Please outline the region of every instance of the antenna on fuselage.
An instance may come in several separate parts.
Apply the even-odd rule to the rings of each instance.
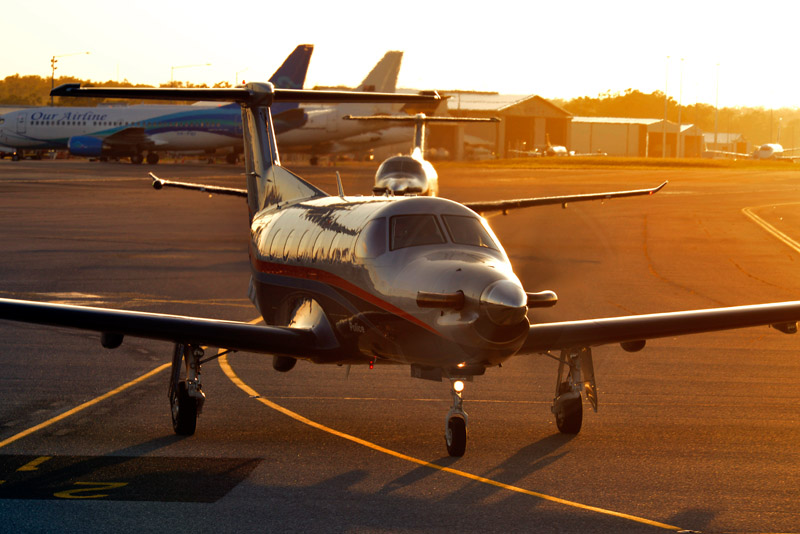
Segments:
[[[341,179],[339,171],[336,171],[337,184],[338,190],[338,196],[344,200],[345,196]]]

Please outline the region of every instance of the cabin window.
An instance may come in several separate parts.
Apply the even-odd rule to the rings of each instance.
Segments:
[[[405,215],[392,217],[391,222],[391,250],[395,250],[406,247],[439,244],[446,242],[434,215],[419,215]]]
[[[377,257],[383,254],[386,250],[386,218],[378,218],[369,222],[359,234],[355,248],[355,256],[358,258],[368,259]]]
[[[320,232],[316,237],[312,249],[312,254],[311,258],[313,262],[321,259],[321,253],[323,237],[324,231],[320,231]]]
[[[288,235],[284,244],[283,251],[283,259],[286,260],[288,259],[293,242],[292,240],[296,235],[295,230],[291,230]]]
[[[278,253],[280,242],[281,230],[278,230],[274,235],[271,242],[270,247],[270,257],[274,259],[278,258]]]
[[[302,258],[311,256],[311,252],[308,248],[311,236],[311,231],[306,230],[300,239],[298,245],[295,256],[298,260]]]
[[[500,250],[479,219],[467,216],[443,215],[444,222],[451,240],[455,243],[487,248],[495,250]]]

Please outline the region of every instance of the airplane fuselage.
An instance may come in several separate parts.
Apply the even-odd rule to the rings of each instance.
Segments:
[[[301,127],[282,133],[279,138],[280,146],[283,151],[308,151],[314,153],[326,152],[339,148],[338,143],[345,139],[381,129],[381,125],[343,121],[342,117],[348,114],[375,114],[396,112],[399,106],[373,105],[356,105],[341,104],[333,106],[319,107],[309,106],[304,108],[307,119]]]
[[[341,349],[333,356],[308,358],[318,363],[398,363],[448,369],[453,373],[481,374],[486,367],[498,364],[518,351],[528,332],[526,294],[512,269],[507,256],[484,220],[462,205],[442,198],[418,197],[323,197],[262,211],[254,217],[251,228],[251,262],[253,282],[251,297],[268,324],[279,325],[301,324],[312,300],[324,309],[329,333],[337,338]],[[438,308],[420,307],[418,296],[427,293],[463,296],[463,304]],[[515,302],[516,308],[509,313],[508,302]],[[492,307],[502,300],[502,312]]]
[[[373,191],[377,193],[389,192],[395,195],[403,195],[414,194],[424,196],[438,196],[438,175],[433,165],[422,157],[421,149],[415,149],[411,155],[403,155],[390,157],[381,163],[376,173]]]
[[[135,128],[152,141],[153,146],[166,150],[187,150],[224,147],[241,143],[241,119],[239,110],[231,106],[197,106],[140,105],[119,107],[47,107],[16,111],[3,116],[4,121],[0,126],[0,141],[12,147],[35,149],[68,149],[71,138],[90,137],[102,140],[125,130]]]
[[[147,151],[190,151],[211,150],[242,146],[241,112],[238,106],[202,105],[186,106],[164,105],[136,105],[115,107],[44,107],[16,111],[0,117],[0,143],[18,149],[67,149],[74,155],[93,157],[106,156],[128,156]],[[301,125],[306,120],[301,110],[296,109],[282,117],[278,115],[275,120],[276,133],[282,133]]]
[[[752,153],[752,159],[778,159],[782,157],[784,153],[784,149],[781,144],[773,143],[762,144],[757,150]]]

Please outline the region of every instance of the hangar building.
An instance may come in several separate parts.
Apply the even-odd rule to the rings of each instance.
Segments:
[[[446,102],[448,115],[460,117],[500,117],[500,123],[478,124],[457,124],[453,125],[433,124],[429,126],[428,147],[446,147],[455,159],[463,159],[473,146],[487,146],[500,158],[513,156],[512,150],[540,150],[545,146],[548,135],[553,145],[567,145],[570,135],[571,114],[562,108],[537,95],[503,95],[495,93],[467,92],[454,91],[441,93],[449,97]]]
[[[578,154],[603,152],[610,156],[628,157],[676,157],[678,124],[660,119],[619,118],[609,117],[576,117],[572,121],[570,142],[568,148]],[[703,132],[696,126],[689,124],[682,124],[680,128],[681,132],[681,157],[700,157],[704,150]]]

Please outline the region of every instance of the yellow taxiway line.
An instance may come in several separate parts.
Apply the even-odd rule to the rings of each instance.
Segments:
[[[800,244],[776,228],[754,213],[753,210],[762,207],[769,207],[767,206],[762,206],[758,207],[747,207],[742,209],[742,212],[753,221],[764,229],[769,233],[800,254]],[[788,203],[786,204],[779,204],[771,207],[794,205],[798,203]]]
[[[262,397],[259,393],[242,381],[235,373],[228,362],[227,356],[223,355],[218,360],[220,366],[229,379],[246,394],[272,409],[277,411],[299,422],[325,432],[393,457],[422,466],[437,470],[510,491],[535,497],[544,500],[575,508],[598,513],[668,530],[679,531],[684,529],[678,527],[619,512],[605,509],[559,498],[507,484],[463,471],[439,465],[398,452],[357,437],[331,428],[311,420],[301,415]]]
[[[116,388],[104,394],[32,427],[31,427],[4,440],[0,441],[0,449],[14,442],[49,426],[88,408],[137,384],[170,367],[172,363],[168,363],[160,366],[131,381]]]

